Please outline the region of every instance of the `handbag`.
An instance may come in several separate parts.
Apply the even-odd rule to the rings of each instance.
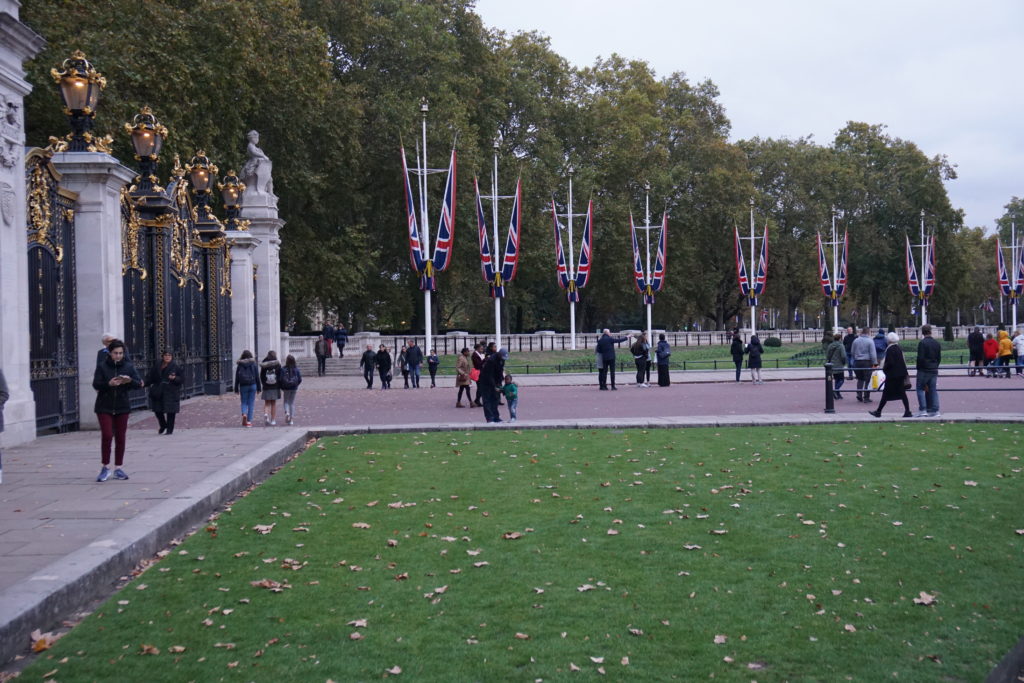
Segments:
[[[480,370],[475,368],[470,370],[469,376],[470,380],[474,381],[478,381],[480,376]]]
[[[906,379],[903,386],[904,390],[910,390],[912,387],[912,385],[908,378]]]

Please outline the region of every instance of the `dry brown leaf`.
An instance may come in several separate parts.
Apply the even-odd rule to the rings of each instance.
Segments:
[[[402,673],[402,669],[397,665],[385,670],[385,672],[392,675],[398,675]]]
[[[160,655],[160,650],[153,645],[149,644],[140,644],[140,650],[139,654],[144,655]]]
[[[687,550],[697,550],[702,549],[702,546],[695,544],[685,544],[687,545],[683,545],[683,548]]]
[[[728,533],[728,530],[724,529],[711,529],[713,530],[709,530],[709,534],[716,535],[724,535]]]
[[[575,672],[582,671],[580,667],[571,662],[569,664],[569,669],[571,672]]]
[[[586,583],[577,587],[577,591],[582,592],[590,591],[592,590],[596,590],[596,586]]]
[[[257,533],[264,535],[270,533],[276,525],[275,523],[268,525],[254,525],[253,528]]]
[[[628,632],[632,635],[637,636],[641,636],[645,633],[640,629],[636,628],[628,628]]]
[[[529,635],[521,632],[517,632],[514,636],[516,639],[525,640],[529,639],[530,637]]]
[[[607,530],[607,535],[619,535],[619,531],[615,529],[611,528]]]
[[[481,562],[477,562],[473,563],[473,567],[478,568],[489,566],[489,562],[485,561],[479,561]]]
[[[848,632],[856,632],[856,629],[857,630],[855,626],[851,624],[846,624],[844,625],[844,629]]]
[[[51,632],[42,633],[41,630],[37,629],[30,634],[31,645],[32,651],[36,653],[44,651],[50,648],[56,640]]]
[[[976,481],[970,480],[965,480],[964,483],[965,486],[975,487],[978,485]]]
[[[168,652],[177,654],[178,653],[186,652],[186,648],[184,646],[177,645],[168,647]]]
[[[366,617],[361,619],[358,619],[347,622],[346,625],[353,626],[357,628],[363,628],[367,627],[367,621]]]
[[[255,587],[266,588],[272,592],[279,593],[286,589],[290,589],[291,585],[286,582],[279,582],[267,579],[263,579],[258,581],[251,581],[250,584]]]
[[[623,656],[620,661],[621,666],[626,666],[630,665],[630,661],[628,656]]]
[[[352,528],[363,529],[370,529],[371,525],[367,523],[363,522],[357,522],[352,524]]]
[[[349,634],[349,639],[354,641],[363,639],[364,637],[362,633],[358,632],[351,632],[353,633]]]
[[[221,648],[230,650],[236,647],[235,643],[223,643],[219,642],[215,643],[213,647],[217,648]]]
[[[227,668],[232,669],[237,668],[240,662],[236,660],[237,661],[230,662],[227,664]]]
[[[757,661],[753,662],[749,662],[746,667],[751,670],[761,670],[767,667],[766,662]]]
[[[401,581],[406,580],[410,577],[409,576],[407,572],[404,572],[397,575],[393,578],[397,581]]]
[[[598,664],[603,664],[604,662],[604,657],[597,657],[591,656],[590,659],[593,663]]]
[[[386,544],[389,547],[397,547],[399,543],[396,539],[387,539]]]
[[[713,642],[716,644],[723,644],[727,642],[727,636],[719,634],[714,636]]]
[[[502,538],[506,540],[516,540],[522,538],[523,534],[519,532],[514,531],[512,532],[506,532],[502,534]]]
[[[935,604],[937,595],[928,594],[926,591],[922,591],[919,593],[919,597],[915,597],[913,600],[914,603],[919,605],[928,606]]]

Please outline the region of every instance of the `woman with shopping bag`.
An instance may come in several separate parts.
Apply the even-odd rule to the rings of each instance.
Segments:
[[[913,417],[906,392],[910,388],[909,375],[902,349],[899,344],[899,336],[894,332],[890,332],[886,337],[887,344],[882,367],[883,379],[881,400],[877,410],[868,412],[874,416],[880,418],[884,407],[888,401],[899,400],[903,403],[904,409],[903,418]]]

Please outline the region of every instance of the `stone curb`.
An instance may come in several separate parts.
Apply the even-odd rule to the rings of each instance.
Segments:
[[[307,430],[290,430],[258,449],[187,489],[179,495],[165,501],[120,526],[113,533],[101,537],[5,590],[0,596],[0,663],[8,662],[28,646],[30,633],[37,628],[44,630],[110,591],[111,584],[131,571],[139,562],[152,556],[194,525],[200,523],[224,503],[252,484],[262,481],[272,470],[302,448],[307,438]]]

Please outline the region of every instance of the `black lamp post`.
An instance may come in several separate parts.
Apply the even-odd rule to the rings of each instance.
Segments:
[[[106,86],[106,79],[96,71],[80,50],[76,50],[62,63],[63,72],[51,68],[51,74],[59,87],[64,106],[64,113],[68,116],[72,131],[68,143],[67,150],[73,152],[97,151],[92,132],[96,108],[101,90]]]
[[[245,230],[249,222],[239,220],[241,209],[241,196],[247,186],[237,178],[234,170],[229,170],[217,187],[221,194],[226,214],[227,228],[231,230]]]
[[[158,179],[155,174],[157,161],[168,133],[166,127],[159,123],[152,111],[149,107],[143,107],[133,119],[132,124],[125,124],[125,129],[130,135],[135,157],[139,162],[140,175],[136,179],[136,183],[132,190],[132,194],[139,197],[145,197],[164,194],[163,188],[158,185]]]
[[[217,167],[210,162],[204,151],[200,149],[186,167],[196,201],[196,214],[197,222],[205,222],[213,219],[209,212],[209,201],[212,187],[218,171]]]

